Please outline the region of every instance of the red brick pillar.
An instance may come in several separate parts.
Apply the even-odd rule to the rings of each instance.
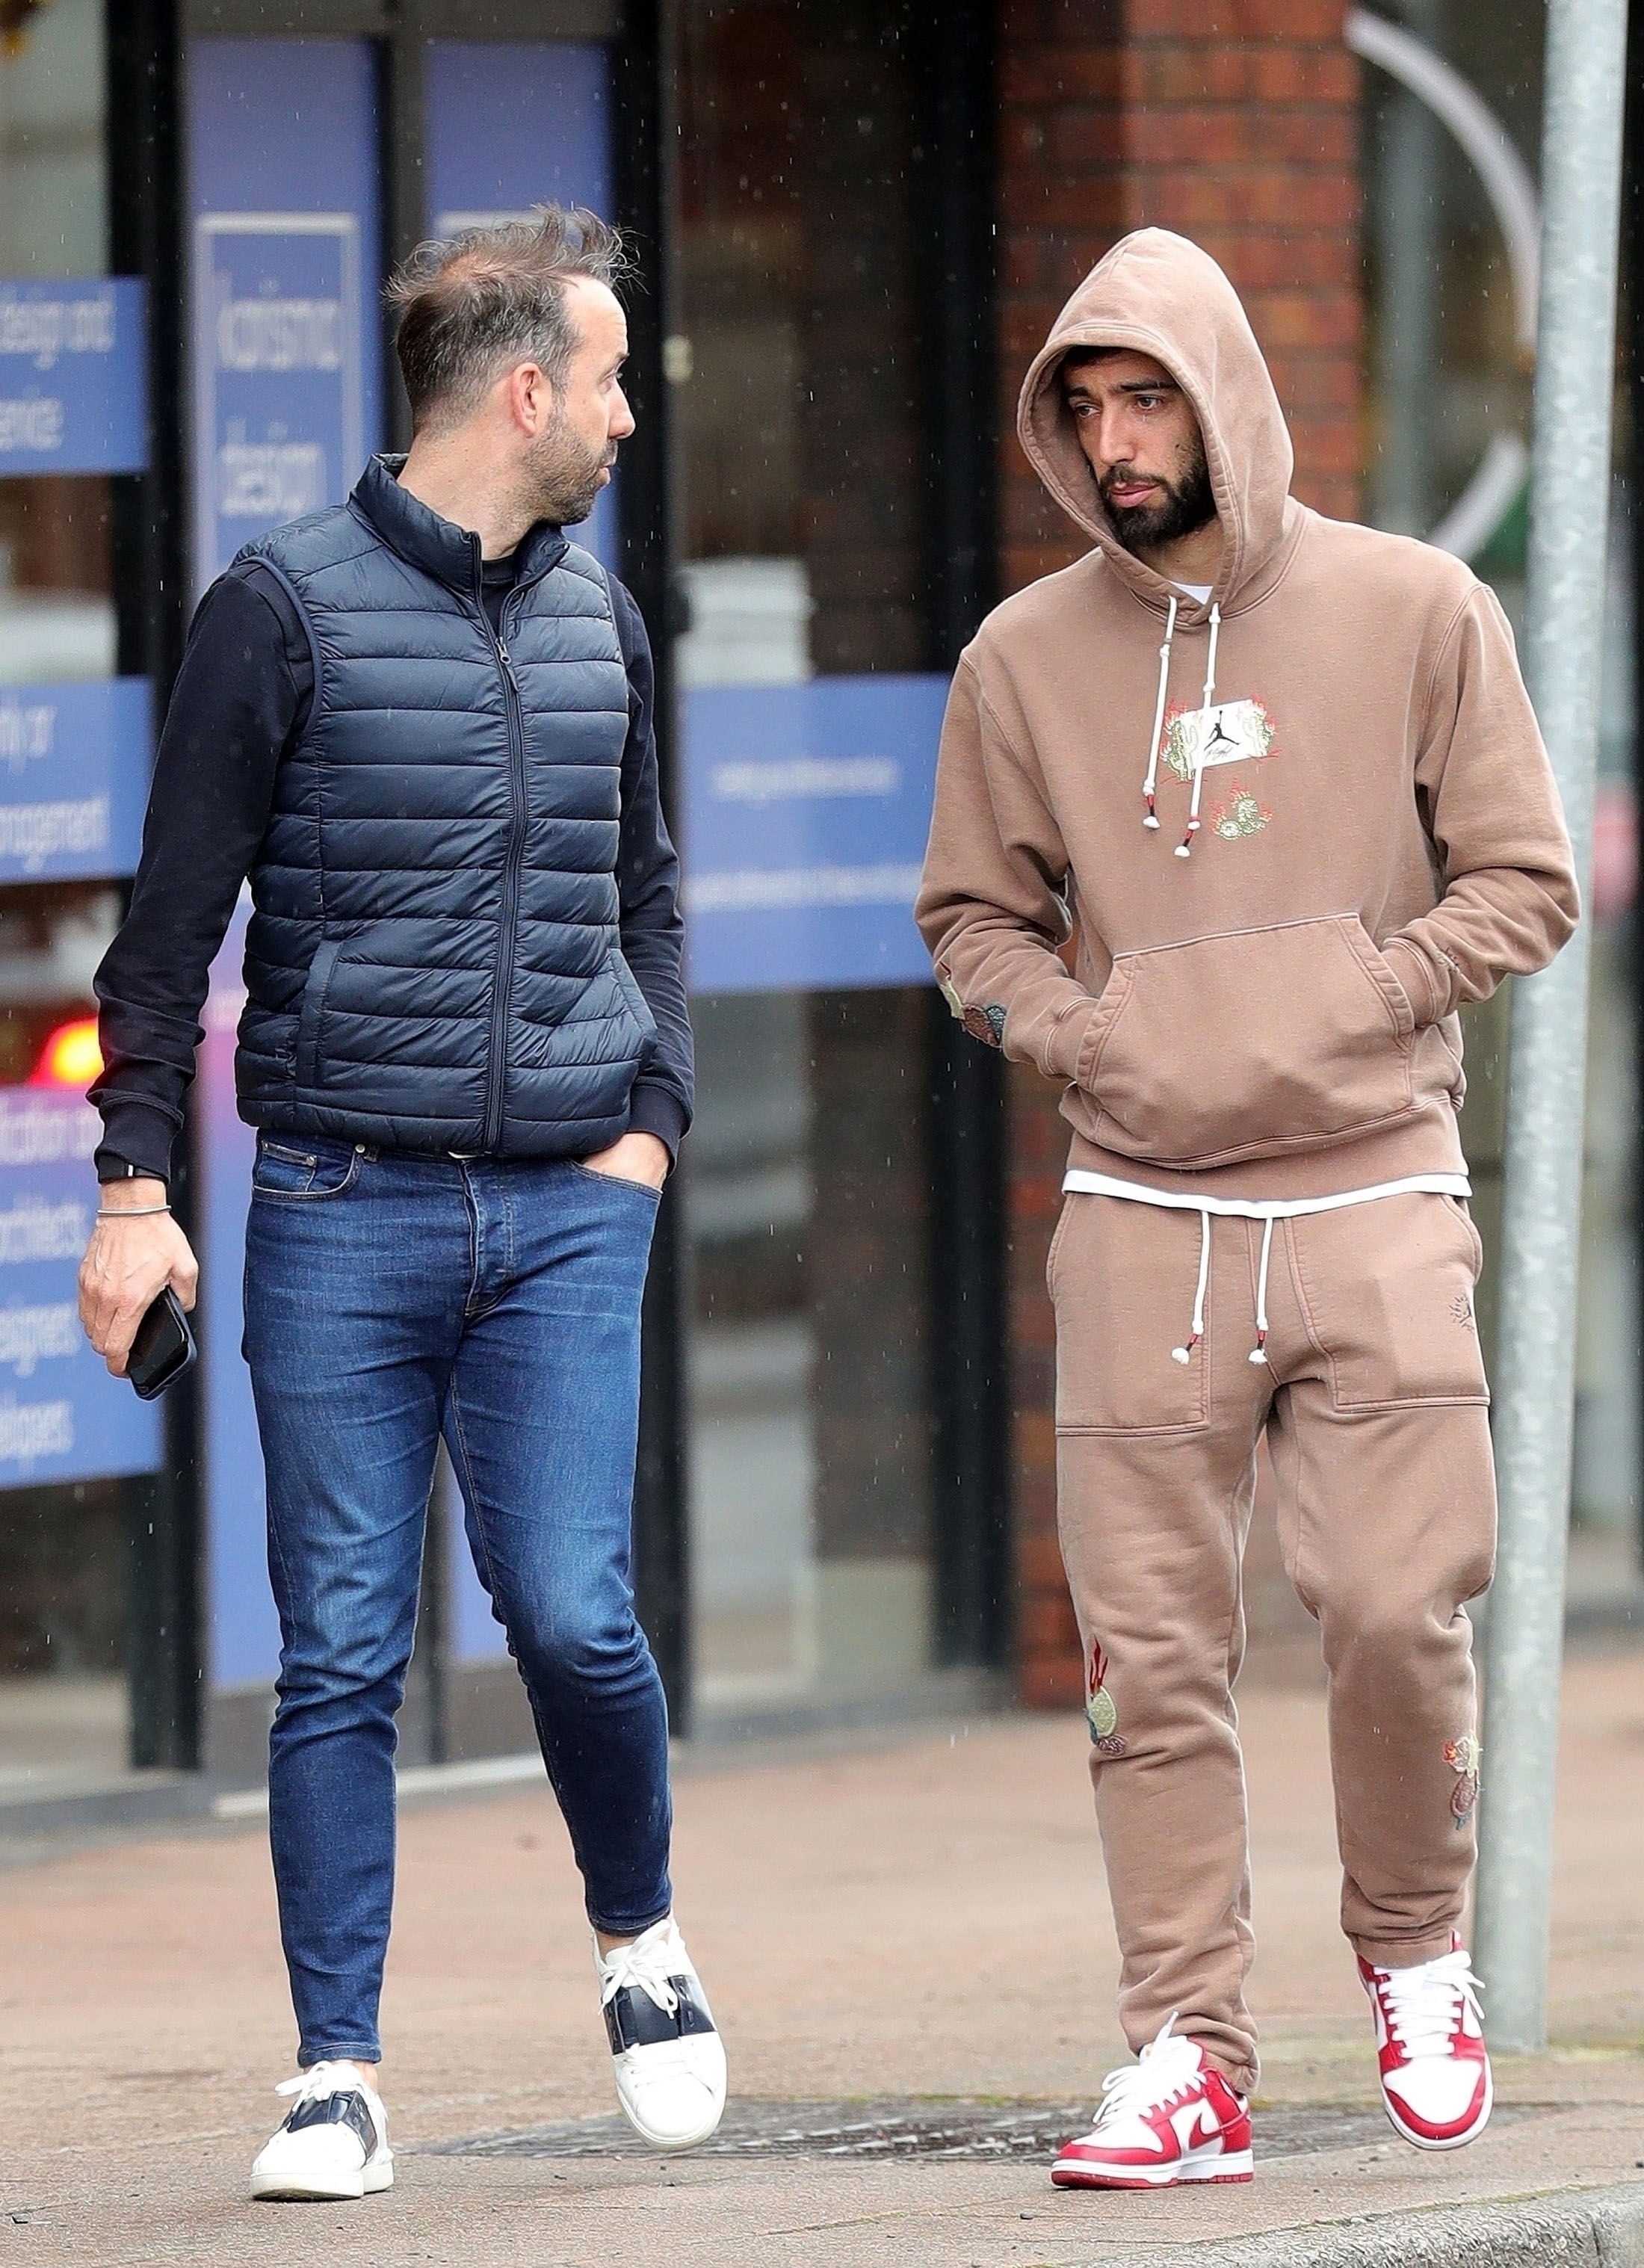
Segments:
[[[1040,489],[1014,441],[1014,405],[1023,371],[1075,284],[1123,232],[1153,224],[1188,234],[1220,261],[1241,293],[1269,362],[1295,444],[1295,493],[1323,512],[1346,518],[1357,512],[1360,456],[1359,77],[1342,35],[1346,0],[1001,0],[1000,235],[1001,573],[1006,591],[1063,565],[1086,547]],[[1076,1637],[1061,1575],[1055,1531],[1052,1337],[1043,1269],[1058,1210],[1065,1135],[1051,1089],[1019,1066],[1013,1073],[1010,1215],[1018,1636],[1021,1699],[1033,1707],[1076,1703],[1081,1691]]]

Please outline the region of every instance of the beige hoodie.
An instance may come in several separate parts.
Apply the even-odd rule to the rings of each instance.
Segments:
[[[1463,1086],[1458,1004],[1487,998],[1503,975],[1541,968],[1573,932],[1578,900],[1559,802],[1500,605],[1463,564],[1420,543],[1322,518],[1289,497],[1292,449],[1270,376],[1235,293],[1214,261],[1182,237],[1149,229],[1124,239],[1076,291],[1028,373],[1018,413],[1021,441],[1047,488],[1097,548],[999,606],[961,659],[950,697],[918,917],[950,1003],[972,1031],[1064,1084],[1074,1165],[1172,1192],[1272,1201],[1320,1197],[1463,1167],[1456,1123]],[[1071,347],[1128,347],[1156,357],[1181,384],[1199,417],[1225,543],[1210,600],[1182,600],[1168,641],[1169,586],[1117,543],[1062,398],[1058,369]],[[1149,831],[1142,782],[1153,770],[1160,825]],[[1213,716],[1199,720],[1213,636]],[[1183,858],[1196,779],[1202,824]],[[1073,974],[1058,954],[1073,930],[1078,939]],[[1196,764],[1197,748],[1235,760]]]

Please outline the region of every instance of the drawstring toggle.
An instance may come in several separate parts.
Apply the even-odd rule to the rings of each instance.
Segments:
[[[1191,858],[1193,838],[1201,827],[1199,813],[1204,772],[1203,755],[1205,744],[1205,719],[1214,694],[1217,651],[1220,622],[1219,605],[1213,603],[1210,611],[1206,674],[1203,688],[1198,731],[1192,743],[1191,793],[1186,834],[1174,854],[1183,860]]]
[[[1179,1365],[1187,1366],[1204,1336],[1205,1300],[1208,1280],[1211,1248],[1211,1216],[1208,1210],[1201,1210],[1201,1241],[1199,1264],[1191,1333],[1185,1344],[1171,1349],[1171,1359]]]
[[[1266,1304],[1274,1216],[1268,1214],[1264,1223],[1257,1283],[1256,1322],[1257,1344],[1247,1358],[1253,1366],[1264,1365],[1267,1360],[1265,1349],[1269,1329]]]
[[[1156,811],[1156,779],[1173,638],[1179,602],[1173,595],[1168,601],[1168,613],[1164,638],[1159,650],[1160,671],[1148,769],[1142,787],[1147,809],[1142,824],[1146,828],[1156,830],[1160,824]]]

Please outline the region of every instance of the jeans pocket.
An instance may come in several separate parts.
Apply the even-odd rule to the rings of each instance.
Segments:
[[[251,1180],[254,1197],[281,1201],[315,1202],[343,1196],[356,1183],[366,1153],[363,1147],[321,1140],[300,1147],[260,1137]]]
[[[584,1180],[593,1183],[602,1189],[630,1191],[648,1200],[653,1208],[660,1203],[661,1189],[630,1177],[597,1170],[579,1160],[568,1160],[571,1172]]]

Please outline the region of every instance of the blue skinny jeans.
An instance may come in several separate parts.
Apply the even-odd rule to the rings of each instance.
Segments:
[[[638,1406],[640,1305],[657,1206],[655,1193],[566,1161],[469,1161],[375,1152],[330,1139],[260,1138],[247,1241],[245,1339],[267,1472],[269,1568],[284,1638],[269,1763],[270,1836],[283,1937],[305,2066],[325,2058],[379,2058],[378,2011],[394,1881],[394,1729],[413,1643],[427,1503],[442,1433],[458,1476],[474,1560],[527,1688],[547,1770],[569,1830],[592,1923],[610,1935],[637,1934],[670,1911],[667,1726],[660,1681],[634,1612],[629,1560]]]

